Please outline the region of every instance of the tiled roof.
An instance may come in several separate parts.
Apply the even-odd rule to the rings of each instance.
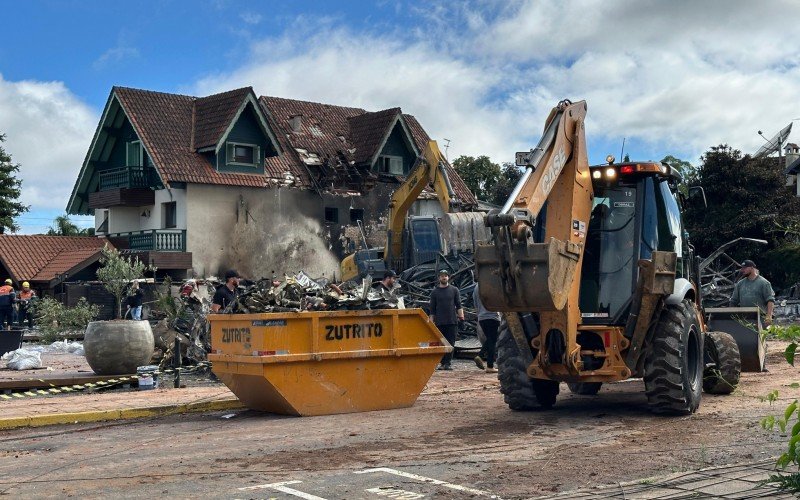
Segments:
[[[70,270],[100,252],[104,245],[109,244],[106,239],[95,237],[28,235],[0,235],[0,260],[13,276],[9,277],[18,282],[27,280],[40,281],[47,281],[55,279],[56,275]]]
[[[401,112],[400,108],[392,108],[381,111],[365,113],[348,118],[350,129],[350,135],[355,151],[353,160],[358,164],[370,164],[372,159],[380,146],[384,138],[389,131],[388,128]]]
[[[248,94],[252,92],[252,88],[248,87],[196,99],[195,104],[194,133],[194,142],[192,146],[194,150],[217,145],[223,134],[233,119],[238,109]]]
[[[290,177],[295,187],[316,188],[313,178],[321,176],[312,166],[316,158],[325,165],[344,165],[342,172],[352,173],[351,163],[367,162],[371,159],[393,120],[401,111],[399,107],[371,113],[359,108],[264,96],[258,101],[282,151],[281,155],[267,158],[263,174],[219,173],[210,162],[210,155],[196,152],[199,148],[215,145],[252,88],[248,87],[202,98],[121,87],[115,87],[114,92],[156,166],[163,181],[258,187],[270,186]],[[417,121],[412,115],[402,115],[420,152],[429,138]],[[455,194],[470,207],[477,201],[453,170],[448,165]],[[315,154],[314,158],[302,157],[298,149]],[[357,173],[367,176],[372,174],[362,171]]]

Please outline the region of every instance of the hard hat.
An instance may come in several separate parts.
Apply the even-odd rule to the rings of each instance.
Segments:
[[[29,288],[30,286],[29,282],[26,281],[22,283],[22,287],[25,288]]]
[[[5,282],[5,284],[13,284],[12,280],[10,279],[6,279]]]

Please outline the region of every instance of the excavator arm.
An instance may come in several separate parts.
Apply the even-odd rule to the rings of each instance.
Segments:
[[[403,231],[409,209],[427,185],[432,184],[444,214],[451,211],[451,204],[454,200],[453,190],[444,165],[444,160],[436,141],[430,140],[427,144],[422,154],[418,157],[407,178],[393,194],[389,206],[389,217],[385,260],[390,263],[402,255],[403,239]]]
[[[579,366],[579,347],[575,340],[581,320],[578,305],[580,282],[580,270],[593,195],[586,148],[584,125],[586,102],[561,101],[551,112],[547,119],[544,134],[536,148],[524,155],[525,172],[501,211],[487,215],[485,222],[492,231],[492,242],[478,245],[475,261],[482,302],[488,309],[503,312],[538,312],[542,336],[532,341],[541,347],[556,346],[547,350],[562,358],[548,361],[566,367],[574,374]],[[534,232],[537,221],[543,225],[536,233],[545,232],[543,241],[535,241]]]

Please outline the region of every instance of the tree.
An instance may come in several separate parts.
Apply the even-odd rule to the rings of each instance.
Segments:
[[[462,155],[453,161],[453,167],[466,184],[472,193],[480,200],[488,201],[492,189],[499,178],[501,173],[500,166],[492,162],[487,156],[483,155],[476,158]]]
[[[16,178],[15,174],[19,171],[20,165],[12,163],[12,157],[0,146],[0,234],[4,234],[6,230],[13,232],[19,231],[19,227],[14,221],[14,219],[29,210],[29,206],[19,203],[20,191],[22,181]],[[0,144],[5,140],[5,135],[0,134]]]
[[[772,280],[776,288],[791,284],[782,281],[800,278],[800,270],[790,273],[777,273],[777,268],[786,263],[773,262],[766,256],[778,249],[796,243],[800,232],[800,198],[796,197],[792,188],[786,186],[782,167],[775,158],[754,159],[726,145],[711,147],[701,158],[702,165],[697,168],[697,174],[691,181],[690,187],[703,187],[708,207],[703,204],[702,197],[696,196],[689,197],[684,215],[685,224],[699,255],[708,255],[725,242],[741,237],[764,239],[770,243],[767,247],[743,247],[742,251],[758,252],[739,255],[735,254],[736,259],[752,258],[759,264],[759,268],[772,278],[770,266],[775,266],[776,277],[780,274],[781,280]],[[761,263],[758,256],[764,256]]]
[[[48,230],[47,235],[70,236],[93,236],[95,232],[94,228],[79,228],[71,221],[67,215],[60,215],[55,218],[52,226]]]
[[[122,300],[127,294],[130,283],[134,280],[143,278],[146,271],[150,271],[155,272],[156,268],[148,265],[133,257],[127,257],[123,256],[115,249],[111,249],[107,246],[102,249],[101,266],[97,272],[97,279],[102,282],[105,289],[111,293],[115,298],[117,310],[117,318],[122,316],[121,306]]]
[[[697,184],[699,172],[699,169],[687,161],[679,159],[671,155],[667,155],[660,161],[668,166],[673,170],[679,173],[682,179],[682,181],[679,186],[680,192],[685,196],[689,196],[689,187]]]
[[[502,170],[499,178],[493,187],[488,201],[496,205],[504,205],[523,173],[522,169],[513,163],[508,162],[503,164]]]

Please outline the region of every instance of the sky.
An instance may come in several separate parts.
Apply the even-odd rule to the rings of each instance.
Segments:
[[[87,0],[32,0],[4,3],[0,47],[0,134],[7,135],[3,147],[21,167],[22,200],[31,210],[17,220],[23,234],[42,233],[64,209],[113,85],[201,96],[250,85],[260,94],[378,110],[398,106],[416,117],[452,160],[461,155],[486,155],[498,163],[513,161],[515,151],[527,151],[537,143],[549,111],[562,99],[587,100],[586,132],[590,163],[601,163],[607,155],[627,153],[635,160],[656,160],[671,155],[698,165],[703,151],[722,143],[752,154],[765,142],[756,131],[769,136],[800,117],[797,21],[800,17],[800,1],[743,1],[489,0],[365,1],[145,0],[125,3]],[[92,225],[92,217],[71,217],[81,228]]]

